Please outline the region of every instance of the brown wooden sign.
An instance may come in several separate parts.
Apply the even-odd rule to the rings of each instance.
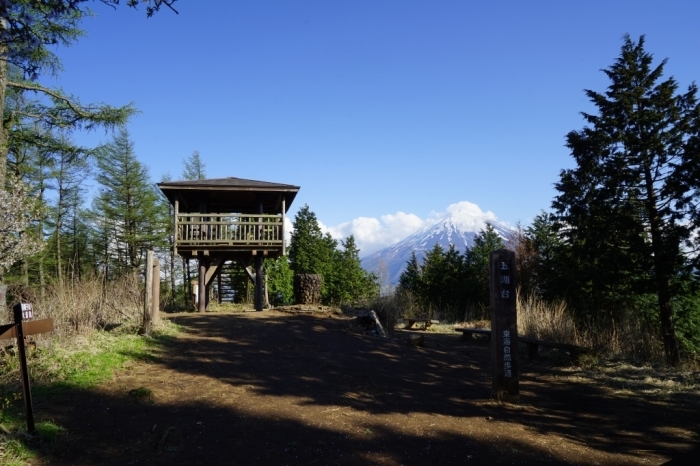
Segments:
[[[501,249],[490,253],[490,292],[493,380],[493,386],[492,397],[501,400],[513,403],[519,403],[519,370],[515,270],[515,253],[509,250]]]
[[[22,323],[23,331],[24,336],[50,332],[54,331],[53,319],[48,318],[34,321],[27,321]],[[17,325],[15,324],[0,325],[0,340],[15,338],[17,337],[16,332]]]
[[[21,379],[26,413],[27,431],[32,434],[35,430],[31,393],[27,363],[25,343],[24,339],[26,335],[42,333],[52,331],[54,328],[52,319],[42,319],[37,321],[29,320],[25,322],[24,319],[32,319],[34,314],[32,304],[30,303],[18,303],[13,308],[14,324],[0,326],[0,339],[16,338],[21,371]]]

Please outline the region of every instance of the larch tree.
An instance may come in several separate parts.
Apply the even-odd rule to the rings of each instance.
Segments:
[[[183,160],[184,167],[182,175],[182,179],[187,180],[197,180],[206,179],[206,172],[205,170],[206,166],[197,150],[195,150],[187,159]]]
[[[196,149],[188,158],[183,160],[184,170],[183,168],[182,179],[187,180],[197,180],[206,179],[205,164],[201,159],[199,152]],[[191,278],[192,274],[190,268],[190,259],[183,256],[182,261],[183,267],[185,271],[185,279],[187,283],[187,287],[188,293],[192,288]]]
[[[11,133],[20,132],[26,137],[33,129],[40,140],[37,129],[48,130],[58,129],[69,130],[83,129],[90,130],[99,127],[111,128],[126,121],[136,111],[132,106],[116,107],[100,104],[82,104],[77,97],[65,93],[61,90],[43,86],[37,80],[40,74],[56,75],[61,68],[60,61],[50,49],[54,44],[69,45],[77,40],[84,32],[77,26],[86,13],[78,7],[65,9],[57,7],[68,2],[51,2],[36,0],[19,0],[11,2],[2,2],[0,8],[0,103],[5,111],[0,129],[0,185],[4,184],[7,165],[7,157],[11,144]],[[27,99],[14,98],[23,105],[6,106],[6,101],[13,93],[19,95],[33,95],[41,98]]]
[[[104,248],[103,255],[107,260],[105,265],[115,264],[117,270],[132,269],[140,266],[146,250],[161,246],[164,241],[166,226],[170,219],[159,200],[154,186],[150,181],[147,168],[138,160],[134,148],[134,144],[129,138],[129,132],[122,127],[112,142],[103,146],[98,154],[97,162],[99,193],[94,202],[93,210],[99,241]]]
[[[693,243],[698,233],[699,178],[693,175],[700,163],[700,153],[697,149],[700,114],[695,83],[682,93],[678,93],[678,83],[672,78],[662,80],[666,59],[653,66],[653,56],[644,49],[644,36],[636,42],[626,35],[619,58],[604,71],[611,82],[605,92],[584,91],[598,113],[582,113],[587,126],[567,134],[566,143],[576,163],[575,168],[562,171],[556,189],[560,192],[553,203],[570,244],[578,249],[580,260],[588,265],[587,269],[592,275],[605,274],[607,279],[634,290],[644,285],[657,296],[659,321],[667,363],[677,364],[680,359],[673,312],[674,284],[693,258]]]

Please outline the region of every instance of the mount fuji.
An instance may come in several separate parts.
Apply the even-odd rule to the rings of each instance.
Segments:
[[[398,284],[399,278],[414,250],[420,264],[428,251],[438,244],[446,251],[452,243],[461,254],[472,247],[476,236],[487,224],[491,224],[498,234],[505,239],[511,229],[496,221],[496,216],[491,212],[484,212],[476,205],[465,201],[449,206],[446,214],[427,226],[397,243],[362,258],[362,265],[366,270],[380,274],[388,274],[389,282],[393,285]]]

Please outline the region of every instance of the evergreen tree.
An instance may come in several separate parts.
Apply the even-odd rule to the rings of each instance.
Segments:
[[[327,233],[323,234],[314,213],[305,205],[298,212],[294,220],[289,255],[289,264],[294,274],[319,274],[324,278],[321,293],[322,302],[338,304],[352,302],[362,297],[373,296],[378,293],[378,278],[362,269],[358,250],[353,235],[342,242],[343,250],[338,250],[338,242]]]
[[[485,308],[490,305],[490,289],[489,276],[490,265],[489,258],[492,251],[504,248],[503,238],[496,232],[492,225],[487,224],[485,229],[482,229],[475,238],[473,246],[467,251],[465,259],[465,287],[467,299],[473,304]]]
[[[444,276],[445,260],[444,251],[438,243],[426,254],[421,268],[422,272],[422,287],[421,300],[423,305],[427,307],[431,307],[437,310],[441,309],[444,303]]]
[[[268,279],[268,290],[270,303],[275,306],[293,303],[294,299],[293,280],[293,272],[290,266],[287,256],[283,256],[272,260],[265,261],[265,269]]]
[[[183,180],[197,180],[206,179],[206,175],[205,170],[206,167],[204,163],[201,159],[199,152],[195,150],[188,159],[183,160],[184,168],[182,175]]]
[[[321,301],[328,304],[340,302],[339,298],[341,294],[342,285],[340,272],[338,264],[341,262],[341,254],[338,248],[338,241],[331,237],[330,233],[326,233],[316,245],[315,255],[318,261],[317,269],[319,274],[323,276],[321,295]]]
[[[97,223],[97,243],[102,249],[107,265],[112,264],[119,270],[138,267],[146,250],[161,246],[165,239],[164,230],[170,220],[160,204],[154,187],[150,182],[147,168],[138,161],[133,144],[126,129],[122,127],[112,142],[103,146],[99,152],[97,163],[98,172],[97,180],[100,185],[99,194],[95,200],[93,209]]]
[[[360,251],[357,247],[353,235],[351,235],[341,242],[343,249],[342,251],[337,251],[333,254],[334,260],[331,265],[332,269],[332,289],[328,290],[327,297],[327,301],[337,303],[351,303],[361,298],[373,296],[377,294],[377,279],[362,268],[359,256]]]
[[[324,242],[324,237],[315,214],[309,209],[308,205],[304,205],[297,213],[294,220],[289,251],[289,257],[290,265],[295,274],[321,274],[324,270],[324,263],[328,258],[327,246]]]
[[[507,234],[506,243],[506,247],[515,252],[515,264],[518,290],[524,296],[537,295],[537,285],[535,273],[535,266],[537,258],[532,239],[528,235],[527,230],[518,222],[515,227]]]
[[[674,280],[688,264],[685,248],[698,233],[696,205],[700,199],[699,179],[692,174],[700,162],[700,153],[694,148],[700,134],[700,107],[696,99],[697,88],[693,83],[685,93],[677,94],[678,84],[671,78],[661,81],[666,59],[654,68],[652,56],[644,50],[644,36],[635,42],[626,36],[619,59],[604,71],[611,82],[605,94],[587,90],[586,95],[598,110],[597,114],[582,113],[588,126],[567,135],[567,145],[576,162],[576,168],[562,171],[554,206],[562,224],[566,225],[564,233],[586,278],[592,283],[591,292],[605,299],[607,295],[633,294],[645,289],[653,290],[658,299],[658,314],[667,362],[673,364],[680,362],[673,314]]]
[[[52,170],[49,175],[55,182],[56,196],[52,208],[52,221],[54,229],[52,241],[54,248],[53,252],[55,257],[56,277],[60,285],[63,280],[63,275],[66,258],[70,261],[71,253],[67,256],[63,246],[64,233],[71,228],[77,229],[79,221],[76,217],[80,206],[80,193],[84,191],[81,186],[90,173],[90,169],[87,159],[81,154],[79,149],[71,150],[72,146],[66,142],[66,147],[71,148],[56,154]],[[72,243],[75,250],[77,238],[74,237],[68,241]],[[69,239],[72,235],[66,235]]]
[[[406,268],[399,277],[399,283],[398,288],[404,292],[408,292],[417,297],[421,296],[423,288],[422,279],[422,269],[418,261],[414,250],[411,254],[411,259],[408,260]]]
[[[532,284],[531,290],[539,296],[548,301],[560,298],[568,298],[573,288],[572,284],[575,277],[566,246],[562,239],[555,216],[551,213],[541,212],[525,230],[533,255],[531,267]]]

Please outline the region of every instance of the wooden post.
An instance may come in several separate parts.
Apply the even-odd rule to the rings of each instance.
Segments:
[[[255,311],[263,311],[263,274],[262,270],[263,266],[263,256],[259,250],[258,253],[255,257],[255,294],[254,298],[255,302]]]
[[[179,205],[179,201],[175,199],[174,206],[174,220],[173,241],[174,255],[177,255],[177,251],[178,229],[178,223]]]
[[[256,272],[255,281],[255,311],[262,311],[263,309],[263,252],[259,250],[255,256],[255,268]],[[262,242],[262,218],[258,217],[258,231],[257,240]],[[259,201],[258,214],[263,214],[263,206],[262,201]]]
[[[151,333],[152,315],[153,281],[153,251],[148,250],[147,253],[145,273],[145,283],[143,321],[141,333],[147,335]]]
[[[222,291],[221,293],[222,285],[222,279],[221,274],[222,276],[222,271],[218,271],[220,272],[217,275],[217,283],[218,295],[217,299],[219,304],[222,304]],[[221,266],[223,269],[223,262]]]
[[[501,249],[490,253],[490,290],[493,384],[492,397],[506,402],[519,403],[519,370],[515,273],[515,253],[509,250]]]
[[[286,251],[285,230],[286,208],[286,200],[283,194],[282,199],[282,224],[281,228],[282,250],[282,256],[286,256]]]
[[[198,259],[199,266],[198,287],[198,312],[205,312],[206,310],[207,295],[206,282],[206,275],[207,265],[205,256],[201,255]]]
[[[158,258],[154,258],[153,263],[153,275],[152,296],[151,311],[152,321],[154,324],[160,321],[159,311],[160,303],[160,266]]]
[[[33,410],[26,355],[23,324],[23,311],[28,305],[28,309],[31,310],[31,304],[25,304],[19,303],[13,308],[16,328],[17,345],[20,362],[22,387],[25,406],[27,429],[29,433],[33,433],[35,429],[33,414]]]
[[[186,284],[184,284],[185,289],[184,295],[185,307],[189,310],[193,304],[192,291],[191,275],[190,272],[189,260],[184,257],[182,258],[183,264],[183,273],[185,274]]]

